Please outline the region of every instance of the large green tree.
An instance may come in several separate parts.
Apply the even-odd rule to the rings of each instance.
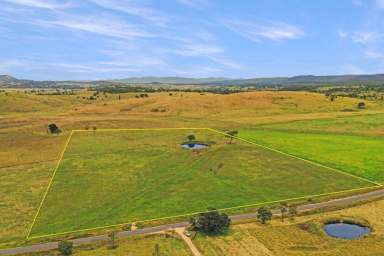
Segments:
[[[264,224],[268,221],[271,220],[272,216],[272,213],[268,208],[262,207],[258,209],[257,214],[257,218],[262,222],[260,223]]]
[[[220,213],[216,210],[212,210],[210,211],[205,213],[201,213],[198,217],[191,219],[190,223],[193,229],[200,231],[207,234],[218,234],[222,233],[226,230],[227,230],[230,225],[231,220],[230,219],[227,214],[221,213],[223,214]]]

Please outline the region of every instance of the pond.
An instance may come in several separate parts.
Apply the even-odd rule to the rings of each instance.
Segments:
[[[355,239],[363,236],[370,233],[370,228],[356,224],[343,223],[339,222],[341,223],[333,223],[325,224],[324,229],[327,234],[332,237],[351,240],[351,239]]]
[[[202,149],[207,147],[208,145],[201,143],[185,143],[181,145],[184,149],[185,148],[193,150],[197,150]]]

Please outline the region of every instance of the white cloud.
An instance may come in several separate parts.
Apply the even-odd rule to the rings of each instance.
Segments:
[[[384,8],[384,0],[377,0],[375,1],[377,6],[380,8]]]
[[[338,36],[341,38],[347,38],[348,37],[348,33],[343,30],[341,30],[341,29],[337,31]]]
[[[36,25],[52,27],[58,27],[90,33],[109,37],[113,37],[117,38],[126,39],[149,37],[154,36],[151,34],[146,32],[137,25],[128,23],[126,21],[117,19],[113,17],[105,16],[91,16],[69,15],[62,15],[53,20],[39,20],[31,21]]]
[[[208,56],[218,54],[223,52],[224,50],[220,47],[214,45],[200,44],[187,44],[182,46],[178,49],[172,49],[166,50],[166,51],[178,54],[184,56]]]
[[[383,38],[384,35],[380,33],[374,32],[356,32],[351,35],[352,42],[353,41],[357,43],[361,43],[364,44],[375,41],[379,39]]]
[[[67,8],[72,6],[73,5],[69,2],[62,1],[60,2],[44,0],[4,0],[5,2],[17,5],[28,7],[46,9],[52,9],[50,10],[58,9],[62,9]]]
[[[4,70],[4,71],[14,67],[18,67],[23,65],[21,61],[17,59],[7,59],[5,60],[0,60],[0,71],[3,70]]]
[[[363,1],[361,0],[352,0],[352,4],[356,6],[362,6],[363,5]]]
[[[168,17],[161,14],[156,10],[147,7],[141,6],[135,4],[131,1],[123,0],[118,1],[114,0],[87,0],[90,2],[99,6],[100,7],[118,12],[122,12],[131,15],[136,16],[149,21],[153,22],[152,24],[164,26],[169,21]]]
[[[365,57],[372,59],[384,59],[384,53],[373,49],[366,49],[364,52]]]
[[[209,59],[214,62],[226,67],[234,69],[244,69],[247,68],[243,65],[234,61],[228,59],[224,57],[218,56],[210,56]]]
[[[178,3],[185,5],[189,7],[200,9],[208,6],[209,4],[210,6],[210,1],[208,0],[177,0]]]
[[[366,44],[374,42],[379,40],[384,39],[384,33],[380,33],[375,31],[359,31],[351,32],[349,33],[342,30],[339,30],[338,33],[339,37],[343,39],[349,39],[353,42],[362,44]]]
[[[299,28],[293,25],[288,24],[279,22],[273,22],[259,23],[246,21],[236,20],[232,20],[230,21],[225,21],[224,24],[227,28],[253,41],[260,41],[264,39],[275,41],[280,41],[285,40],[296,39],[304,35],[304,32]]]

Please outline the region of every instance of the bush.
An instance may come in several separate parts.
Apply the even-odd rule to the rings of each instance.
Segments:
[[[359,102],[358,105],[357,105],[359,109],[364,109],[366,106],[367,105],[363,102]]]
[[[53,123],[48,125],[48,129],[51,134],[57,134],[61,132],[61,131],[57,125]]]
[[[58,245],[58,249],[61,255],[65,256],[70,255],[72,255],[73,249],[73,243],[70,241],[60,241]]]

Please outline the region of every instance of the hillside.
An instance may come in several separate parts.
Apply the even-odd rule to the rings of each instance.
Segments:
[[[349,85],[369,85],[384,86],[384,74],[372,74],[370,75],[341,75],[321,76],[307,75],[288,77],[252,78],[246,79],[232,79],[220,77],[195,78],[181,77],[132,77],[124,79],[102,80],[80,81],[81,80],[71,81],[39,81],[20,79],[15,78],[9,75],[0,75],[0,87],[7,88],[7,87],[26,88],[37,88],[52,87],[73,88],[112,85],[116,86],[139,85],[149,87],[160,85],[180,85],[199,86],[204,85],[227,86],[241,86],[264,87],[272,86],[276,87],[289,88],[315,86],[327,84],[348,86]]]

